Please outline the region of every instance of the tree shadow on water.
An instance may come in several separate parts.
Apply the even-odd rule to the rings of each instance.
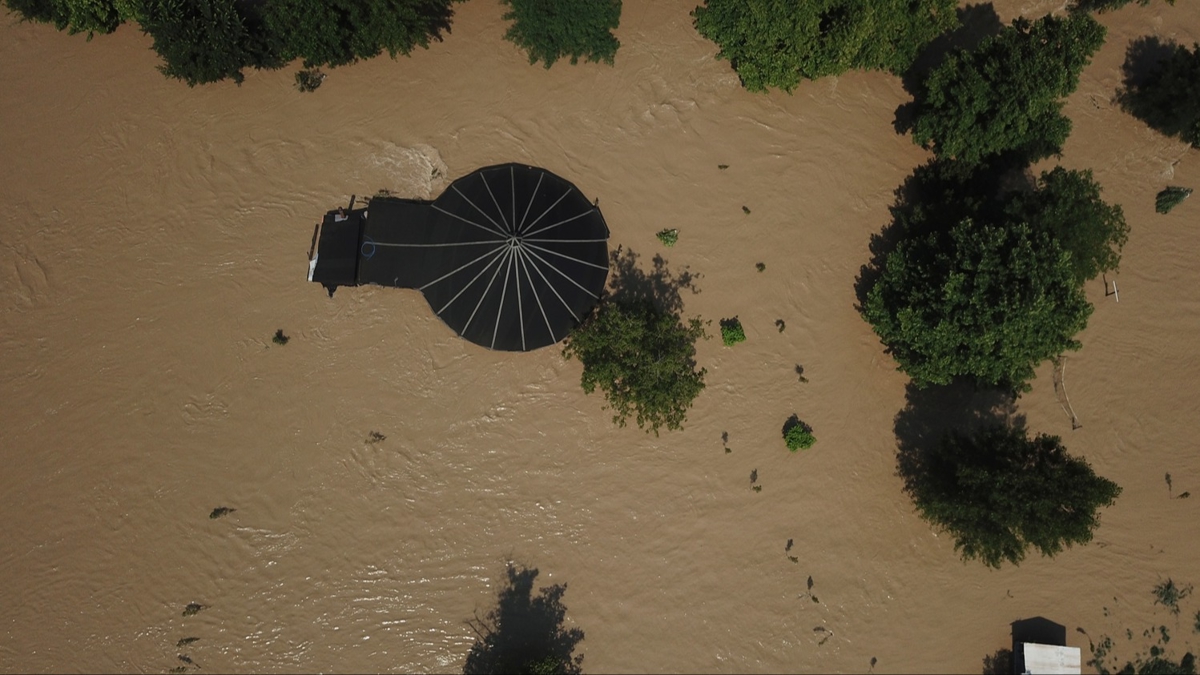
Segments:
[[[897,442],[897,474],[904,480],[905,490],[910,496],[920,493],[926,485],[943,479],[942,472],[947,468],[931,460],[933,452],[946,434],[952,430],[968,433],[989,425],[1005,424],[1024,429],[1025,417],[1015,413],[1016,398],[1011,391],[978,387],[969,379],[960,379],[949,385],[921,389],[910,383],[906,392],[907,405],[895,416],[894,429]]]
[[[507,585],[499,591],[498,605],[481,620],[477,615],[469,624],[478,637],[468,654],[463,670],[464,675],[480,675],[496,673],[523,673],[579,675],[583,654],[572,654],[584,637],[584,632],[578,628],[563,627],[566,609],[561,600],[566,591],[566,583],[541,588],[537,594],[533,593],[534,582],[539,572],[536,568],[517,567],[510,564],[507,570]]]
[[[1180,45],[1171,40],[1164,40],[1157,36],[1142,36],[1130,42],[1127,48],[1125,60],[1122,66],[1123,80],[1123,85],[1126,90],[1143,84],[1151,72],[1163,61],[1167,60],[1180,49]]]
[[[617,302],[633,302],[650,301],[661,310],[672,313],[679,313],[683,308],[682,290],[689,290],[693,295],[701,292],[694,285],[699,276],[689,271],[686,267],[678,274],[671,272],[664,258],[656,254],[648,271],[641,269],[638,265],[639,255],[628,248],[620,247],[610,253],[609,296]]]

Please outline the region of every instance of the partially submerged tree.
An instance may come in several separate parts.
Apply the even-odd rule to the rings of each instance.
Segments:
[[[1076,12],[1097,11],[1100,13],[1104,13],[1117,10],[1135,1],[1133,0],[1074,0],[1069,6],[1070,12]],[[1150,4],[1150,0],[1135,0],[1137,4],[1144,7]],[[1166,0],[1167,4],[1171,5],[1175,5],[1175,0]]]
[[[1191,50],[1182,45],[1175,45],[1171,55],[1158,62],[1144,78],[1136,82],[1129,82],[1118,98],[1124,109],[1154,129],[1166,135],[1177,137],[1200,149],[1200,44],[1195,44]]]
[[[249,67],[280,67],[282,61],[258,17],[248,13],[248,8],[236,0],[142,0],[139,19],[143,30],[153,38],[153,47],[165,61],[160,69],[165,75],[182,80],[190,86],[229,78],[240,84],[244,78],[242,71]]]
[[[83,32],[88,33],[89,39],[95,33],[107,34],[112,32],[123,22],[133,17],[142,0],[3,0],[7,6],[26,20],[53,23],[58,30],[66,30],[72,34]]]
[[[504,37],[526,51],[531,65],[541,60],[547,69],[560,58],[569,58],[573,65],[582,57],[587,61],[613,64],[615,53],[621,44],[611,32],[618,27],[622,5],[620,0],[501,0],[509,9],[502,18],[513,22]]]
[[[957,376],[969,376],[981,384],[1025,389],[1037,363],[1081,346],[1073,336],[1085,327],[1092,309],[1075,280],[1070,257],[1052,237],[1023,223],[996,225],[974,222],[968,218],[941,232],[903,239],[888,256],[881,276],[869,292],[862,312],[900,366],[919,387],[948,383]]]
[[[273,0],[265,5],[264,17],[271,32],[279,38],[284,59],[303,58],[305,67],[342,65],[377,56],[386,51],[394,58],[399,54],[407,55],[417,46],[427,48],[432,40],[441,40],[442,32],[449,32],[453,0]]]
[[[986,39],[975,50],[952,52],[924,81],[916,101],[912,127],[913,141],[943,157],[969,164],[976,164],[991,156],[1014,151],[1030,162],[1059,153],[1070,131],[1072,122],[1061,114],[1062,99],[1077,88],[1080,73],[1103,43],[1106,29],[1087,14],[1064,18],[1048,16],[1031,23],[1021,17],[998,35]]]
[[[1160,191],[1156,196],[1156,212],[1163,214],[1167,214],[1191,195],[1193,191],[1192,189],[1175,186],[1170,186]]]
[[[672,430],[680,429],[694,400],[704,388],[705,368],[695,369],[695,341],[705,335],[702,323],[697,317],[683,322],[677,313],[662,310],[649,300],[605,299],[585,322],[566,339],[563,356],[576,358],[583,364],[582,387],[589,395],[598,387],[604,392],[615,423],[623,427],[632,416],[640,427],[657,434],[660,426]]]
[[[1017,191],[1010,194],[1007,200],[1006,209],[1012,221],[1029,223],[1033,228],[1049,233],[1071,256],[1070,265],[1077,283],[1082,283],[1118,267],[1121,250],[1128,239],[1129,228],[1119,205],[1110,205],[1101,199],[1100,186],[1094,179],[1091,170],[1077,171],[1057,167],[1050,171],[1042,173],[1035,190],[1028,192]]]
[[[921,516],[955,537],[955,548],[967,559],[978,559],[990,567],[998,567],[1004,562],[1021,563],[1030,547],[1051,558],[1069,546],[1090,542],[1099,523],[1098,509],[1112,505],[1122,489],[1113,482],[1097,475],[1085,460],[1068,455],[1059,437],[1043,435],[1030,439],[1024,430],[997,423],[970,434],[956,431],[946,434],[919,465],[919,473],[905,476],[906,488]]]
[[[876,256],[859,280],[860,309],[904,371],[921,387],[947,383],[956,376],[968,376],[981,385],[1022,388],[1039,362],[1080,346],[1073,336],[1084,327],[1092,309],[1081,289],[1084,281],[1117,267],[1129,230],[1120,207],[1105,203],[1090,172],[1058,168],[1042,174],[1031,190],[1002,190],[1003,163],[989,162],[967,171],[956,161],[935,160],[919,168],[897,192],[898,202],[892,207],[893,223],[871,244]]]
[[[939,35],[958,26],[954,0],[815,0],[803,2],[776,0],[706,0],[692,12],[696,30],[720,47],[717,57],[729,60],[747,90],[761,92],[773,87],[790,92],[803,80],[841,74],[852,69],[887,71],[898,75],[910,67],[923,47]]]

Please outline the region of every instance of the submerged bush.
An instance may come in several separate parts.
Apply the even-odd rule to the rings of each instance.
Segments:
[[[783,437],[787,446],[790,451],[794,452],[812,447],[817,442],[810,426],[802,421],[794,414],[785,424],[783,430]]]
[[[1168,187],[1156,194],[1156,212],[1162,214],[1166,214],[1185,200],[1192,193],[1192,189],[1179,187]]]
[[[726,319],[722,319],[719,324],[723,342],[725,346],[731,346],[746,340],[746,336],[742,325],[737,317]]]
[[[673,228],[666,228],[656,233],[656,237],[667,247],[672,247],[678,242],[678,230]]]

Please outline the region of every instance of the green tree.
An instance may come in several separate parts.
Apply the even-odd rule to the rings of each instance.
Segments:
[[[868,291],[862,312],[903,370],[910,375],[916,385],[947,384],[957,376],[969,376],[982,384],[1027,389],[1036,364],[1081,345],[1072,337],[1085,327],[1092,309],[1074,278],[1070,255],[1047,232],[1037,231],[1025,223],[978,224],[967,217],[948,229],[934,230],[902,239],[886,258],[879,278]]]
[[[250,12],[251,5],[234,0],[144,0],[140,14],[141,28],[153,38],[153,48],[165,60],[160,69],[165,75],[183,80],[190,86],[231,78],[240,84],[244,78],[242,70],[248,67],[279,67],[282,63],[271,38],[264,30],[258,17]]]
[[[577,358],[583,365],[581,385],[589,395],[598,387],[604,392],[615,423],[623,427],[630,416],[634,417],[639,427],[658,433],[659,428],[680,429],[694,400],[704,388],[705,369],[695,370],[695,341],[705,335],[702,322],[694,317],[684,323],[677,314],[659,309],[651,300],[617,300],[607,299],[566,341],[563,356]]]
[[[841,74],[852,69],[888,71],[895,74],[903,73],[911,66],[920,50],[937,36],[957,26],[954,0],[815,0],[800,2],[789,0],[706,0],[691,13],[698,33],[719,45],[718,57],[729,60],[745,88],[751,91],[764,91],[773,86],[790,92],[803,80]]]
[[[303,58],[305,67],[342,65],[377,56],[386,50],[393,58],[400,54],[408,54],[417,46],[427,48],[432,40],[441,40],[442,31],[449,32],[453,0],[273,0],[266,5],[265,20],[269,29],[282,43],[281,51],[285,60]]]
[[[1095,182],[1091,170],[1077,171],[1057,167],[1050,171],[1042,172],[1035,191],[1011,193],[1005,206],[1012,221],[1029,223],[1034,229],[1048,232],[1071,257],[1070,264],[1077,284],[1094,278],[1103,272],[1117,269],[1122,248],[1127,241],[1129,229],[1120,206],[1108,204],[1101,199],[1099,184]]]
[[[531,65],[541,60],[547,69],[560,58],[569,57],[573,66],[581,58],[594,62],[605,62],[611,66],[620,43],[611,31],[618,27],[622,6],[621,0],[501,0],[511,9],[503,15],[504,20],[513,22],[504,37],[526,51]]]
[[[1099,524],[1098,508],[1111,506],[1122,490],[1115,483],[1097,475],[1085,460],[1069,456],[1059,437],[1041,434],[1031,440],[1025,431],[997,423],[970,434],[954,431],[945,435],[922,462],[919,475],[906,476],[907,489],[922,517],[954,536],[956,549],[967,559],[978,559],[990,567],[998,567],[1004,562],[1021,563],[1030,547],[1051,558],[1066,547],[1089,542]]]
[[[1130,82],[1118,97],[1123,109],[1165,135],[1177,137],[1200,149],[1200,44],[1195,44],[1192,50],[1177,44],[1170,56],[1158,62],[1141,82]]]
[[[1017,18],[1011,27],[982,42],[976,50],[951,52],[943,63],[928,74],[917,97],[912,128],[914,142],[932,150],[940,157],[951,158],[967,164],[976,164],[990,156],[1014,151],[1030,161],[1058,154],[1071,129],[1071,121],[1061,114],[1062,99],[1077,88],[1080,73],[1103,43],[1106,29],[1086,14],[1065,18],[1047,16],[1035,22]]]
[[[12,10],[27,20],[52,23],[60,30],[68,30],[71,34],[86,32],[90,38],[95,33],[107,34],[111,32],[124,21],[133,18],[140,0],[5,0],[5,4]]]

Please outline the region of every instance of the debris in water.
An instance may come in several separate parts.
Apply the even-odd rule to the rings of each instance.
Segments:
[[[217,519],[223,517],[236,511],[238,509],[234,508],[224,507],[220,507],[214,508],[210,514],[210,519]]]
[[[193,602],[188,604],[183,611],[182,616],[189,617],[194,615],[203,610],[208,608],[208,606]]]
[[[790,552],[790,551],[793,547],[794,541],[790,537],[787,541],[785,548],[785,552]]]
[[[186,637],[180,639],[177,643],[177,648],[181,648],[185,646],[189,645],[200,640],[200,637]]]

